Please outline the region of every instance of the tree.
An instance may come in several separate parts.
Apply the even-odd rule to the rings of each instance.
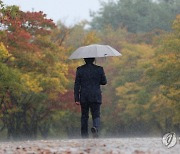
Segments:
[[[90,25],[91,25],[92,29],[102,30],[105,26],[110,25],[114,28],[122,27],[126,27],[129,32],[138,33],[145,32],[149,32],[155,29],[160,29],[168,31],[170,31],[172,22],[177,14],[180,13],[178,8],[180,7],[180,0],[176,0],[172,2],[160,1],[158,2],[150,0],[121,0],[114,2],[115,1],[110,1],[106,3],[102,3],[101,5],[101,9],[97,12],[93,13],[91,13],[91,15],[93,19]]]
[[[5,7],[1,4],[1,25],[2,27],[0,39],[5,46],[1,45],[3,53],[1,57],[3,64],[2,65],[1,74],[8,83],[7,85],[2,82],[2,88],[5,87],[1,92],[1,98],[7,97],[7,99],[2,99],[3,103],[1,112],[2,114],[1,119],[8,133],[8,138],[20,138],[29,137],[36,138],[38,129],[43,133],[42,128],[45,124],[44,121],[51,118],[57,104],[59,104],[58,97],[59,99],[59,94],[63,94],[66,90],[66,85],[68,81],[67,77],[68,67],[63,60],[67,57],[64,54],[66,49],[60,46],[55,42],[53,42],[50,34],[56,27],[52,20],[46,19],[46,15],[41,12],[23,12],[16,6],[9,6]],[[23,85],[18,90],[15,85]],[[5,107],[10,102],[10,108]],[[9,72],[7,76],[5,72]],[[7,50],[4,50],[6,46]]]
[[[154,97],[152,100],[154,104],[159,107],[156,110],[157,116],[163,111],[167,111],[163,117],[160,121],[163,128],[164,125],[164,129],[169,129],[171,128],[178,132],[179,132],[180,129],[179,118],[180,117],[179,112],[180,108],[179,103],[180,99],[179,94],[180,90],[179,85],[179,80],[180,72],[179,74],[180,64],[179,60],[180,54],[180,39],[179,35],[180,23],[180,17],[178,14],[176,18],[176,19],[173,23],[173,32],[163,37],[163,39],[157,44],[157,48],[155,56],[153,59],[151,67],[147,70],[147,75],[151,78],[151,82],[155,82],[159,84],[158,85],[154,87],[156,92],[155,94],[154,92]],[[168,120],[168,125],[167,123]]]

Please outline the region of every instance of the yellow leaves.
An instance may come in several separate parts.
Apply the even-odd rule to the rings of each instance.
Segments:
[[[136,68],[143,69],[149,65],[153,56],[154,56],[154,50],[152,46],[151,45],[143,44],[132,44],[125,42],[123,43],[122,44],[122,48],[121,50],[122,56],[117,59],[120,62],[116,63],[120,66],[121,69],[129,68],[128,69],[132,68]]]
[[[172,27],[175,31],[177,35],[178,34],[180,37],[180,15],[179,13],[176,17],[175,21],[173,23]]]
[[[166,55],[163,54],[159,55],[156,60],[157,61],[154,61],[153,65],[159,69],[163,69],[161,68],[165,67],[170,64],[170,65],[174,65],[174,66],[178,65],[177,58],[175,54],[173,53],[169,53],[171,54],[164,54]]]
[[[0,42],[0,60],[3,60],[9,57],[10,55],[8,51],[2,42]]]
[[[68,72],[68,65],[64,63],[60,62],[57,63],[56,62],[53,68],[52,68],[54,72],[58,71],[60,73],[64,73],[66,76]]]
[[[178,15],[177,16],[174,22],[173,23],[172,27],[174,31],[174,33],[170,33],[170,34],[164,36],[161,43],[157,49],[158,49],[157,52],[163,54],[175,53],[177,57],[179,57],[180,51],[180,14]]]
[[[87,45],[94,44],[100,42],[100,38],[97,36],[96,32],[90,32],[85,36],[84,40],[83,45]]]
[[[56,62],[58,63],[55,63],[53,67],[46,68],[48,69],[48,73],[46,77],[43,77],[43,81],[45,84],[47,89],[48,86],[51,90],[52,88],[49,87],[53,87],[55,88],[53,89],[57,89],[57,90],[62,92],[63,93],[65,89],[65,87],[69,81],[68,80],[66,76],[68,73],[68,65],[64,63],[60,62]],[[49,83],[49,86],[46,84]]]
[[[165,108],[169,109],[167,108],[171,107],[172,103],[171,105],[172,101],[171,101],[164,96],[160,93],[157,93],[157,94],[153,96],[151,100],[155,106],[153,110],[153,112],[160,112],[158,111],[163,110],[165,112],[164,108]]]
[[[171,99],[170,99],[162,94],[162,90],[166,87],[162,86],[160,86],[159,91],[159,92],[157,91],[154,95],[149,103],[151,108],[151,114],[155,114],[156,117],[159,122],[162,126],[163,127],[165,127],[165,122],[167,118],[171,118],[172,120],[178,122],[175,120],[180,119],[177,117],[180,117],[179,114],[178,108],[179,102],[178,104],[174,101]]]
[[[146,120],[152,122],[155,117],[163,129],[166,119],[171,118],[172,120],[172,127],[174,123],[178,124],[180,119],[180,106],[179,99],[180,101],[179,79],[180,61],[179,63],[180,44],[180,40],[178,36],[172,32],[165,35],[161,35],[156,46],[144,44],[136,44],[125,42],[121,42],[121,50],[122,56],[112,62],[114,64],[107,64],[109,65],[117,70],[113,75],[115,74],[117,75],[112,77],[117,79],[115,81],[113,78],[113,88],[116,88],[116,94],[115,101],[117,101],[116,105],[118,114],[124,121],[128,121],[128,119],[141,120],[145,122]],[[179,23],[180,15],[177,20],[174,24],[176,30],[180,27]]]
[[[6,60],[7,59],[12,62],[15,60],[15,57],[14,57],[9,53],[7,49],[1,41],[0,44],[0,61]]]
[[[180,47],[180,16],[179,14],[173,24],[173,28],[175,32],[176,33],[170,33],[162,37],[160,42],[155,50],[155,55],[150,62],[150,66],[149,73],[147,73],[147,75],[149,74],[149,80],[152,85],[157,82],[157,87],[156,85],[153,89],[151,98],[148,104],[149,109],[153,115],[157,118],[162,127],[165,127],[166,120],[170,118],[172,119],[172,123],[179,123],[180,116],[179,111],[180,108],[179,103],[180,98],[179,79],[180,61],[179,63]]]
[[[180,89],[178,89],[179,84],[180,86],[180,80],[179,83],[177,82],[173,84],[170,86],[161,86],[161,88],[160,89],[163,94],[168,98],[172,100],[173,103],[173,100],[178,102],[179,100],[180,102]]]
[[[116,95],[119,96],[119,100],[117,106],[119,111],[121,112],[122,116],[126,114],[129,119],[136,119],[137,121],[142,120],[142,119],[144,115],[147,110],[146,101],[144,98],[142,101],[141,97],[145,96],[144,93],[143,89],[144,87],[139,86],[137,83],[133,82],[126,82],[125,84],[117,88],[116,89]],[[128,119],[124,118],[127,120],[128,123]]]
[[[135,83],[130,83],[126,82],[124,86],[119,86],[121,87],[116,88],[116,95],[119,96],[123,97],[124,98],[128,98],[130,101],[132,99],[133,101],[133,97],[137,95],[135,94],[142,88],[140,87]]]
[[[12,63],[15,59],[15,57],[10,57],[9,59]]]
[[[61,60],[66,60],[67,59],[67,55],[64,53],[69,52],[70,49],[68,49],[62,46],[57,47],[59,48],[59,53],[56,53],[56,55],[60,57],[58,58]],[[60,55],[58,55],[58,54],[59,54]]]
[[[164,38],[163,43],[161,46],[160,45],[157,51],[159,51],[163,54],[174,53],[178,55],[180,52],[180,37],[179,39],[176,35],[172,34],[170,35],[168,35]]]
[[[101,34],[101,39],[103,43],[108,44],[114,47],[116,47],[116,49],[120,49],[122,45],[122,43],[127,42],[126,40],[126,36],[128,35],[127,31],[124,27],[123,29],[120,27],[116,29],[114,29],[110,26],[106,26],[103,30],[103,32]]]
[[[140,58],[144,60],[146,60],[153,56],[154,55],[154,51],[152,46],[147,44],[129,44],[127,43],[123,45],[123,48],[128,50],[130,53],[128,54],[133,54],[134,56],[138,56]],[[125,51],[124,53],[126,54]]]
[[[22,81],[24,85],[27,89],[29,91],[31,91],[37,93],[43,90],[42,87],[39,86],[39,83],[37,79],[36,78],[32,78],[34,77],[30,75],[32,74],[23,74],[21,78]]]
[[[43,81],[47,84],[46,88],[50,87],[48,88],[54,87],[54,88],[58,86],[56,85],[60,85],[60,81],[59,78],[51,77],[52,78],[48,77],[50,78],[46,77],[48,78],[43,78]]]
[[[62,94],[66,92],[66,87],[65,87],[68,81],[65,77],[63,73],[61,77],[55,77],[41,76],[41,74],[38,78],[39,81],[41,86],[42,86],[43,90],[46,91],[46,92],[49,96],[49,98],[53,98],[57,96],[58,93],[62,93]]]

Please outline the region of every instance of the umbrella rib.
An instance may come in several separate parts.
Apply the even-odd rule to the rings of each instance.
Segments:
[[[106,46],[112,51],[113,51],[111,48],[110,46]],[[114,52],[113,53],[113,55],[115,55]]]
[[[96,56],[98,56],[98,54],[97,50],[98,50],[96,45]]]

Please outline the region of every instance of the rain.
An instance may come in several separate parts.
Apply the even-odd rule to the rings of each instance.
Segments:
[[[58,154],[84,154],[88,153],[97,154],[117,154],[121,153],[134,154],[150,154],[169,153],[178,154],[180,150],[180,77],[180,65],[179,61],[180,53],[180,0],[99,0],[86,1],[80,0],[54,1],[38,1],[0,0],[0,126],[0,154],[24,154],[29,153]]]

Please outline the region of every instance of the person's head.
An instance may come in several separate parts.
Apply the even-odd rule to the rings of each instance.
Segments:
[[[84,60],[86,63],[87,64],[92,64],[95,60],[95,58],[84,58]]]

